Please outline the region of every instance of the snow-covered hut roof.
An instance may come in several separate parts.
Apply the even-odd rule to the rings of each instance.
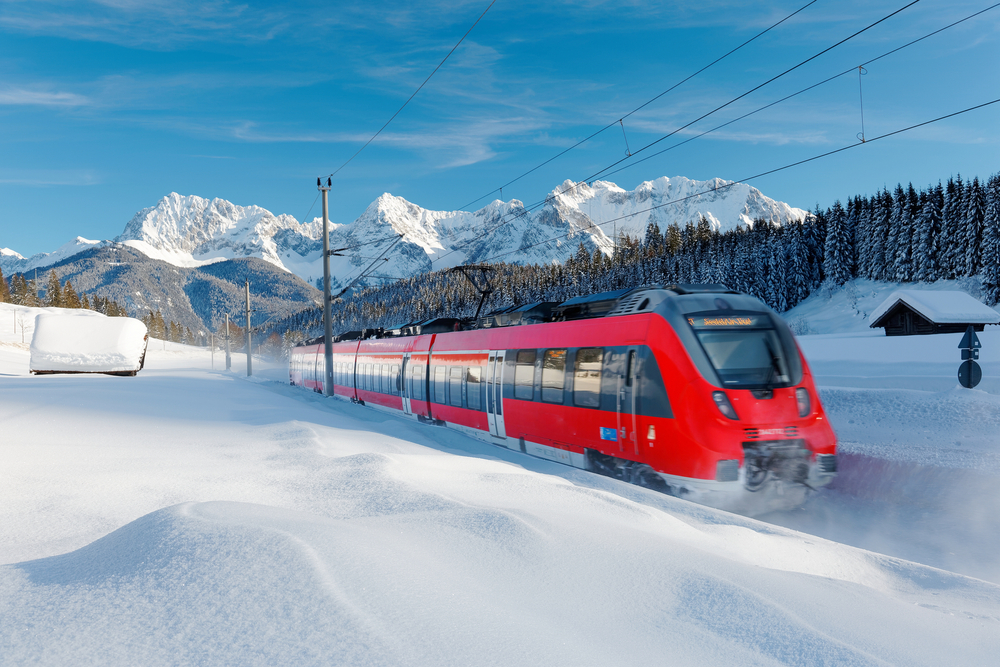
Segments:
[[[140,321],[132,318],[108,317],[85,311],[69,314],[41,314],[36,318],[35,329],[30,349],[30,370],[35,373],[59,372],[94,373],[134,373],[141,370],[146,348],[147,327]]]
[[[896,290],[869,316],[870,326],[874,327],[880,318],[901,302],[930,321],[939,324],[1000,324],[1000,313],[982,303],[965,292],[957,291],[909,290]]]

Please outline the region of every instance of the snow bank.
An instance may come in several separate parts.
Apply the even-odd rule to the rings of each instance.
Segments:
[[[142,368],[146,348],[147,328],[141,321],[132,318],[108,317],[89,311],[80,311],[80,314],[41,314],[36,318],[34,334],[30,349],[30,370],[34,373],[65,372],[116,373],[135,373]]]

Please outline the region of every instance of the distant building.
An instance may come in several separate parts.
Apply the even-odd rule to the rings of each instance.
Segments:
[[[980,333],[986,324],[1000,324],[1000,314],[963,291],[944,291],[896,290],[869,317],[871,328],[884,328],[886,336],[950,333],[964,332],[970,324]]]

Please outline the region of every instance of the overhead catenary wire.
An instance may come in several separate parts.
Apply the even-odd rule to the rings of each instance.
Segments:
[[[556,196],[566,193],[584,184],[588,184],[598,177],[606,177],[632,167],[719,129],[855,71],[856,67],[852,66],[846,70],[754,110],[650,155],[643,157],[616,169],[625,159],[619,160],[570,186],[555,193]],[[862,63],[862,67],[868,65],[998,7],[1000,3],[996,3],[990,6],[886,52]],[[741,98],[781,76],[867,30],[916,3],[912,2],[817,54],[779,75],[743,94]],[[483,236],[490,235],[500,228],[515,221],[540,207],[552,199],[553,195],[549,195],[544,199],[522,209],[511,218],[503,220],[492,228],[484,232]],[[639,150],[643,150],[682,130],[701,119],[730,104],[731,101],[715,110],[668,134]],[[435,263],[473,243],[469,241],[455,247],[434,260]]]
[[[638,165],[644,162],[725,127],[811,90],[855,71],[857,67],[853,66],[841,72],[754,110],[688,138],[669,147],[648,155],[620,168],[605,172],[600,172],[600,177],[607,177]],[[915,44],[1000,6],[999,2],[992,5],[893,49],[861,63],[860,67],[864,67]]]
[[[599,172],[600,177],[605,177],[618,173],[683,145],[776,105],[855,71],[857,67],[853,66],[841,72],[784,97],[696,135],[662,150],[646,156],[620,168],[605,172]],[[995,8],[1000,7],[1000,2],[986,8],[891,50],[876,57],[863,62],[860,66],[864,67],[948,29]]]
[[[553,156],[513,179],[458,208],[463,210],[498,191],[502,200],[502,190],[542,167],[559,158],[609,129],[639,111],[726,58],[795,16],[817,2],[819,0],[812,0],[801,7],[709,63],[627,113]]]
[[[366,275],[376,263],[383,259],[384,255],[390,250],[403,238],[403,234],[399,234],[396,239],[383,250],[366,268],[335,296],[331,298],[337,299],[347,292],[355,283],[365,277]],[[349,277],[350,274],[344,277]]]
[[[589,181],[595,178],[603,172],[621,163],[710,116],[805,65],[806,64],[869,30],[920,2],[920,0],[913,0],[907,4],[804,60],[752,88],[697,118],[649,143],[609,166],[597,172],[584,180]]]
[[[497,0],[492,0],[488,6],[434,69],[392,116],[368,139],[364,145],[342,164],[326,177],[331,178],[345,167],[359,155],[389,125],[429,81],[444,64],[491,8]],[[308,218],[319,197],[318,193],[302,220]]]
[[[385,122],[381,128],[372,135],[361,148],[336,169],[327,176],[331,178],[344,168],[381,134],[385,129],[403,110],[429,81],[434,75],[444,64],[487,13],[490,9],[495,4],[496,0],[492,0],[488,6],[434,69],[392,116]]]
[[[634,217],[638,215],[704,195],[728,189],[737,185],[798,166],[861,146],[866,146],[877,141],[992,105],[1000,103],[1000,97],[980,104],[871,138],[864,142],[857,142],[829,151],[746,177],[725,184],[652,206],[599,223],[595,225],[599,227]],[[574,232],[570,232],[525,246],[521,246],[516,250],[498,254],[478,261],[490,262],[517,252],[540,246],[570,237]]]

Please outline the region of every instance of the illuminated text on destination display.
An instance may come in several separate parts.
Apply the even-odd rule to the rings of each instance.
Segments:
[[[696,329],[721,327],[732,328],[767,326],[768,322],[759,316],[739,315],[727,315],[723,316],[710,316],[688,317],[689,324]]]

